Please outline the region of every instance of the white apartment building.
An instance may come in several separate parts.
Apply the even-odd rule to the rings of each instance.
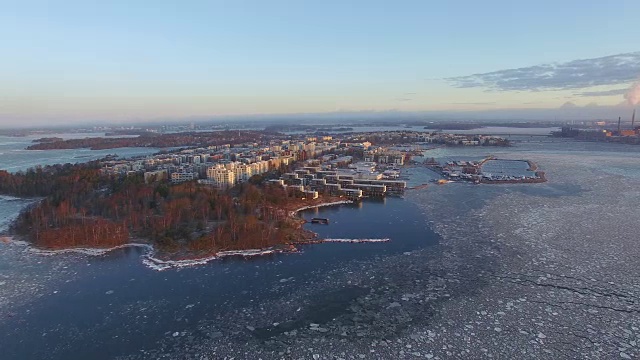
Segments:
[[[237,164],[232,170],[234,173],[234,175],[236,183],[242,183],[248,181],[254,173],[253,169],[252,164]]]
[[[192,172],[175,172],[171,174],[171,179],[172,183],[178,183],[192,180],[197,179],[197,174]]]
[[[207,168],[207,178],[213,181],[214,185],[223,188],[233,187],[236,184],[247,182],[253,175],[263,174],[269,171],[269,161],[259,161],[254,163],[246,164],[238,162],[234,162],[223,164],[217,164],[214,166]]]
[[[214,185],[221,188],[226,188],[234,186],[236,184],[234,171],[223,167],[214,166],[207,169],[207,178],[213,181]]]
[[[265,173],[269,171],[269,162],[267,161],[260,161],[250,164],[252,168],[253,173],[256,174],[261,174]]]

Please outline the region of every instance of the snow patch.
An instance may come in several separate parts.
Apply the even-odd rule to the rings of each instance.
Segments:
[[[218,257],[237,256],[241,256],[248,257],[265,255],[277,253],[278,251],[271,249],[248,249],[250,250],[227,251],[217,252]]]
[[[331,242],[350,243],[375,243],[384,242],[388,242],[391,240],[388,238],[381,238],[377,239],[323,239],[322,242]]]
[[[16,197],[5,195],[0,195],[0,200],[9,201],[14,201],[23,200],[23,199]]]
[[[340,205],[345,204],[351,204],[354,202],[350,200],[342,200],[344,201],[340,201],[325,203],[318,204],[316,205],[311,205],[299,208],[291,212],[290,215],[293,216],[298,212],[310,209],[328,206]]]
[[[150,253],[144,256],[142,262],[148,267],[154,270],[161,271],[173,268],[181,268],[207,264],[211,261],[226,257],[235,256],[252,257],[278,253],[282,251],[271,249],[250,249],[248,250],[226,251],[217,252],[217,254],[207,257],[198,259],[180,260],[163,260],[153,257],[153,253]]]
[[[207,264],[210,261],[225,257],[234,256],[252,257],[278,253],[285,251],[271,248],[263,249],[254,249],[231,251],[222,251],[208,257],[196,259],[176,260],[164,260],[154,257],[155,253],[154,247],[148,244],[132,243],[125,244],[109,248],[75,248],[55,250],[38,249],[34,247],[29,243],[25,241],[16,240],[11,237],[3,237],[2,241],[6,243],[26,247],[25,251],[44,256],[49,256],[72,253],[90,256],[102,256],[112,251],[130,247],[136,247],[144,249],[148,251],[142,256],[142,263],[151,269],[159,271],[175,268],[180,268]],[[296,250],[287,250],[288,253]]]
[[[74,253],[92,256],[101,256],[115,250],[131,247],[135,247],[144,248],[150,251],[154,250],[152,246],[147,244],[133,243],[129,243],[109,248],[75,248],[55,250],[38,249],[31,246],[27,242],[21,241],[22,244],[26,244],[29,248],[27,249],[31,252],[39,255],[48,256],[69,253]]]
[[[161,271],[169,269],[175,269],[194,266],[207,264],[209,262],[218,258],[217,256],[212,256],[204,258],[191,260],[163,260],[153,257],[151,252],[150,254],[144,255],[143,258],[142,263],[146,266],[153,270]]]

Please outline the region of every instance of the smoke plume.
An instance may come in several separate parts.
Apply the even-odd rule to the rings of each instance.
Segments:
[[[634,106],[640,103],[640,81],[639,81],[635,83],[634,83],[627,93],[624,96],[627,101],[630,105]]]

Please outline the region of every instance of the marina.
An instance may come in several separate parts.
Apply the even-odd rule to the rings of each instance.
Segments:
[[[541,171],[536,171],[538,165],[529,160],[498,159],[493,156],[489,156],[479,161],[467,161],[463,160],[453,161],[449,161],[442,163],[431,160],[425,161],[425,166],[441,175],[444,179],[434,180],[432,181],[439,184],[444,184],[444,181],[466,181],[478,184],[482,183],[487,184],[528,183],[540,183],[546,181],[545,173]]]

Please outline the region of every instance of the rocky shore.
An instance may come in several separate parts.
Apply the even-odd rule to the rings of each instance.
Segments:
[[[224,251],[195,253],[182,250],[173,252],[159,251],[144,239],[132,238],[130,243],[107,248],[88,248],[84,247],[57,249],[45,249],[32,246],[29,242],[19,238],[14,239],[14,236],[0,236],[0,241],[6,243],[13,243],[23,246],[33,254],[47,256],[72,253],[93,256],[102,256],[113,251],[128,248],[143,248],[147,252],[142,258],[142,262],[151,269],[160,271],[171,269],[202,265],[214,260],[232,256],[251,257],[299,251],[294,245],[311,244],[326,242],[372,242],[389,241],[389,239],[318,239],[317,234],[303,228],[302,225],[306,222],[301,218],[297,217],[300,211],[327,206],[333,206],[352,203],[352,201],[342,199],[338,197],[328,197],[305,201],[290,202],[282,211],[294,209],[289,211],[289,215],[297,221],[297,241],[266,248],[228,250]]]

